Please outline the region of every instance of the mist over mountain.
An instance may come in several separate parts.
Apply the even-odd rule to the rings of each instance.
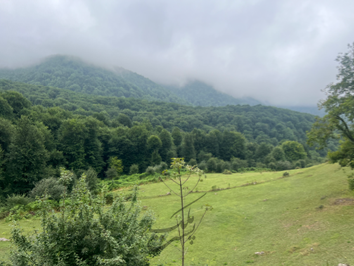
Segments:
[[[217,91],[211,86],[199,81],[190,82],[182,87],[160,85],[138,74],[120,67],[115,67],[111,70],[102,68],[85,62],[78,58],[69,56],[57,55],[45,59],[40,63],[36,65],[24,68],[12,69],[0,69],[0,78],[37,85],[49,86],[66,89],[77,92],[103,96],[109,96],[139,98],[154,101],[174,102],[186,105],[203,106],[221,106],[243,104],[256,105],[261,103],[253,98],[247,97],[238,99],[226,94]]]
[[[172,93],[161,86],[144,77],[129,71],[120,69],[117,73],[85,62],[78,58],[69,56],[58,55],[47,58],[39,64],[25,68],[11,69],[0,69],[0,78],[32,84],[36,85],[49,86],[66,89],[77,92],[103,96],[109,96],[139,98],[149,100],[156,100],[168,102],[174,102],[184,104],[188,103],[177,97]]]
[[[195,106],[215,106],[238,105],[242,105],[247,104],[252,106],[253,105],[261,104],[261,102],[250,97],[236,98],[230,95],[217,91],[216,89],[209,85],[200,81],[191,81],[181,87],[173,86],[166,86],[169,90],[177,96],[180,97]]]

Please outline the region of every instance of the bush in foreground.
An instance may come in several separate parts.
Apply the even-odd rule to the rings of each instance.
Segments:
[[[94,200],[87,187],[84,175],[74,188],[69,202],[62,199],[60,213],[53,213],[45,200],[40,200],[41,210],[42,229],[30,235],[25,234],[15,225],[12,231],[12,239],[14,247],[10,256],[10,263],[0,263],[0,265],[78,265],[82,266],[111,265],[149,265],[148,257],[159,254],[163,237],[158,238],[148,233],[154,220],[150,212],[140,216],[140,208],[136,203],[136,189],[130,203],[126,203],[123,198],[118,197],[109,208],[105,210],[105,201],[102,195]]]

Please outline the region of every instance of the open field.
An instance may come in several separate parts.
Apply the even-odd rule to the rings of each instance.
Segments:
[[[213,186],[231,189],[208,192],[206,196],[192,206],[191,212],[197,220],[203,212],[202,205],[209,204],[214,208],[207,213],[197,233],[194,245],[188,245],[187,261],[186,265],[322,265],[333,265],[337,266],[339,262],[354,265],[354,193],[348,190],[347,175],[352,172],[349,168],[341,169],[338,165],[325,164],[304,169],[289,170],[290,176],[285,178],[280,178],[283,172],[248,173],[227,175],[219,174],[209,174],[198,186],[199,191],[211,190]],[[169,217],[179,209],[179,199],[175,196],[163,196],[170,190],[162,183],[155,183],[141,186],[139,191],[141,202],[145,209],[154,211],[156,216],[156,228],[169,227],[175,225],[175,220]],[[179,265],[179,254],[172,243],[159,257],[152,259],[152,265]],[[30,231],[35,226],[39,226],[39,219],[31,219],[18,222],[26,231]],[[6,223],[2,220],[0,224],[0,237],[10,238],[11,223]],[[0,256],[3,257],[8,251],[10,242],[0,242]],[[186,198],[189,203],[203,194],[194,193]],[[196,177],[192,177],[190,183],[185,184],[191,188]],[[253,253],[262,251],[266,254],[259,256]],[[119,192],[128,193],[128,188]],[[247,183],[252,185],[239,187]],[[173,236],[172,232],[169,237]]]
[[[187,258],[187,265],[325,265],[336,265],[340,262],[354,264],[354,208],[353,193],[348,191],[347,179],[346,174],[352,171],[346,168],[346,173],[337,165],[330,165],[326,164],[305,169],[291,170],[289,178],[277,179],[282,176],[282,172],[272,173],[249,173],[228,175],[216,174],[210,174],[199,186],[199,190],[206,190],[215,185],[221,188],[249,183],[275,179],[275,181],[232,189],[220,191],[210,192],[203,198],[192,206],[192,212],[197,218],[201,213],[201,205],[208,204],[213,206],[213,210],[207,213],[197,233],[195,244],[189,247]],[[142,199],[142,205],[147,206],[155,212],[157,217],[157,228],[174,225],[174,220],[170,218],[171,214],[179,208],[179,199],[173,195],[148,199]],[[178,265],[179,253],[171,244],[158,258],[153,259],[153,265]],[[140,192],[141,196],[149,196],[165,194],[169,191],[162,183],[141,186]],[[190,202],[202,194],[196,193],[189,197]],[[253,254],[264,250],[265,255],[260,256]]]

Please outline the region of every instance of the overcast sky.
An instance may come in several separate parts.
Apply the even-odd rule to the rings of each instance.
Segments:
[[[277,105],[314,105],[324,96],[321,91],[329,82],[334,82],[337,71],[335,59],[339,52],[347,52],[347,44],[354,42],[354,0],[311,0],[307,1],[297,0],[212,0],[175,0],[142,0],[108,1],[42,0],[0,0],[0,67],[16,67],[34,63],[47,56],[57,54],[75,55],[87,61],[106,66],[119,66],[138,73],[160,83],[181,84],[192,79],[198,79],[210,84],[219,90],[237,97],[248,96]]]

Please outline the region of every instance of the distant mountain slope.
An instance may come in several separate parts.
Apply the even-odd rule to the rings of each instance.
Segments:
[[[279,106],[277,107],[284,108],[299,112],[306,113],[322,117],[327,113],[323,110],[324,109],[318,110],[318,107],[314,106],[313,107],[309,106]]]
[[[0,69],[0,78],[37,85],[50,86],[66,89],[77,92],[96,95],[107,96],[128,97],[179,103],[184,104],[188,104],[186,102],[163,87],[142,76],[126,70],[119,69],[118,73],[85,63],[78,58],[58,55],[50,57],[39,64],[31,67],[16,69]]]
[[[235,98],[227,94],[222,93],[216,90],[211,86],[199,81],[194,81],[188,83],[184,86],[180,88],[173,86],[164,86],[167,88],[173,93],[177,96],[182,98],[187,101],[191,104],[195,106],[213,106],[217,107],[231,105],[238,105],[238,104],[242,105],[246,104],[251,105],[257,105],[262,103],[250,97],[240,98]]]

